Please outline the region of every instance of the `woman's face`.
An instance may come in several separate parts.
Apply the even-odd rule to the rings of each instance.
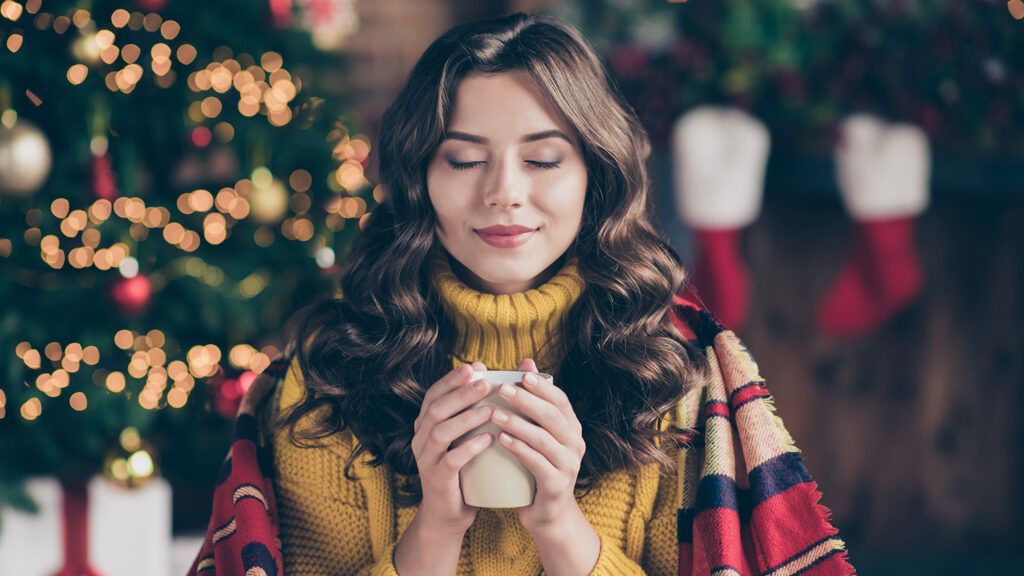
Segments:
[[[468,286],[484,292],[507,294],[534,288],[549,279],[557,270],[556,261],[568,250],[580,229],[587,186],[587,171],[575,134],[548,103],[525,72],[517,71],[492,75],[470,74],[459,83],[447,134],[430,161],[427,174],[427,191],[439,221],[437,233],[442,246],[457,260],[456,271]],[[516,237],[497,237],[480,231],[493,226],[521,226],[535,231]]]

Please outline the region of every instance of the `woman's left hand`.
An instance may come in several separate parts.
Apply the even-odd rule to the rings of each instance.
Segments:
[[[534,423],[514,414],[504,413],[508,418],[504,423],[499,419],[504,411],[496,410],[490,420],[504,431],[497,439],[530,470],[536,481],[536,494],[532,505],[518,509],[519,520],[531,533],[547,530],[558,525],[559,521],[570,518],[579,509],[573,494],[585,449],[581,426],[565,393],[545,378],[532,378],[528,375],[524,378],[523,387],[510,387],[515,393],[510,397],[500,390],[501,397]],[[532,359],[525,358],[519,364],[519,371],[538,372],[537,366]]]

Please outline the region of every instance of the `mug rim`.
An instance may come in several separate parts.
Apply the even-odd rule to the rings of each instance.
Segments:
[[[506,370],[502,371],[496,370],[482,370],[484,371],[474,370],[469,381],[474,381],[482,379],[492,382],[508,382],[513,381],[520,384],[524,375],[532,373],[553,381],[553,375],[541,372],[522,371]]]

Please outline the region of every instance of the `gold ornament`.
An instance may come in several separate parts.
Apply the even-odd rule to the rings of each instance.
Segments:
[[[73,41],[71,49],[75,58],[84,63],[90,65],[95,65],[101,63],[101,48],[97,39],[97,35],[94,31],[81,35]]]
[[[124,488],[136,488],[144,486],[151,480],[159,475],[156,462],[155,451],[151,445],[142,439],[135,428],[130,427],[123,430],[120,435],[118,444],[108,452],[104,460],[103,473],[106,478],[113,483]]]
[[[251,208],[250,212],[254,220],[263,224],[273,224],[279,222],[287,212],[289,197],[284,184],[279,180],[273,177],[269,170],[263,166],[254,170],[252,176],[253,186],[249,196]]]
[[[47,179],[52,165],[51,149],[44,133],[32,123],[21,119],[16,119],[8,126],[7,122],[0,124],[0,193],[16,196],[28,196],[36,192]]]

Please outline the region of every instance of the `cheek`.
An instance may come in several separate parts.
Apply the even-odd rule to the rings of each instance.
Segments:
[[[567,227],[572,226],[577,227],[581,219],[586,196],[587,182],[586,171],[582,170],[568,175],[552,185],[547,191],[539,196],[544,200],[545,211],[556,217],[556,222]]]
[[[449,233],[453,232],[453,227],[457,227],[457,222],[461,214],[465,213],[466,208],[463,204],[469,196],[463,189],[465,185],[456,178],[447,177],[441,172],[428,171],[427,178],[427,188],[428,196],[442,229]]]

